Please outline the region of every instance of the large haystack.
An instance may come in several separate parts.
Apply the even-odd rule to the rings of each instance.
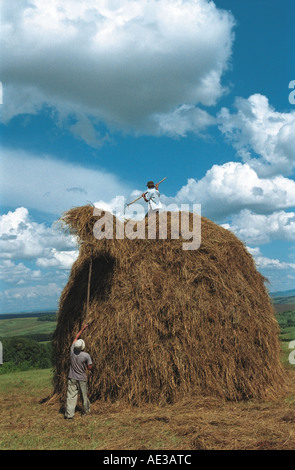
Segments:
[[[87,350],[93,358],[94,367],[89,377],[89,395],[91,400],[125,400],[134,404],[145,402],[170,403],[190,394],[218,396],[233,400],[252,398],[270,399],[283,391],[285,386],[284,371],[280,362],[280,347],[278,337],[278,327],[262,275],[258,272],[251,256],[240,241],[232,233],[202,217],[202,241],[199,250],[182,250],[182,239],[132,240],[128,239],[98,240],[93,236],[93,226],[99,217],[93,215],[93,206],[73,208],[64,215],[63,220],[80,241],[79,257],[73,266],[69,280],[61,296],[57,328],[54,336],[55,362],[54,386],[56,395],[64,400],[69,363],[69,349],[74,337],[85,321],[87,290],[90,261],[92,258],[92,270],[88,321],[92,323],[83,335]]]

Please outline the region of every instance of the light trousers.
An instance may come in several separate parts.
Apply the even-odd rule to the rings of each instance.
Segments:
[[[76,406],[79,392],[82,398],[82,414],[88,414],[90,411],[90,403],[87,394],[87,382],[77,380],[68,378],[68,382],[67,395],[66,405],[65,418],[73,418],[74,416]]]

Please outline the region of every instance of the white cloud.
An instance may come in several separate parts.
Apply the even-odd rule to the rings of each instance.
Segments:
[[[43,224],[38,224],[30,219],[28,210],[21,206],[14,211],[10,211],[6,214],[0,215],[0,257],[6,259],[34,259],[45,256],[52,258],[56,257],[53,253],[72,251],[76,246],[76,242],[73,236],[67,236],[59,230],[52,227],[47,227]]]
[[[146,213],[147,209],[147,205],[142,198],[135,203],[127,207],[127,204],[141,196],[142,191],[134,190],[128,198],[118,197],[113,198],[108,202],[101,200],[94,203],[95,208],[102,210],[107,211],[115,215],[119,220],[123,221],[129,219],[135,220],[139,220],[143,219]]]
[[[156,114],[155,119],[158,123],[160,131],[159,132],[173,137],[177,136],[185,137],[190,132],[202,135],[203,131],[208,127],[216,123],[215,119],[205,111],[190,105],[182,105],[171,113]]]
[[[16,306],[21,309],[33,307],[42,308],[54,307],[61,293],[62,288],[55,283],[50,283],[46,285],[39,284],[27,287],[17,287],[5,290],[0,293],[0,299],[4,302],[6,306]]]
[[[244,162],[248,162],[251,167],[261,176],[269,176],[277,174],[283,174],[287,175],[291,173],[295,166],[295,111],[286,112],[284,113],[275,111],[265,96],[258,94],[254,94],[247,99],[241,98],[237,98],[235,102],[237,113],[231,114],[227,108],[223,108],[218,115],[219,127],[222,132],[229,140],[233,145]]]
[[[278,259],[274,259],[266,257],[262,255],[260,250],[258,247],[252,248],[254,247],[247,247],[247,248],[250,253],[254,258],[258,268],[262,269],[271,268],[278,270],[295,269],[295,264],[281,261]]]
[[[268,215],[260,214],[256,214],[247,209],[243,209],[238,215],[234,215],[232,218],[231,224],[223,224],[224,227],[233,231],[239,238],[247,243],[254,244],[261,244],[268,243],[274,240],[289,241],[295,241],[295,213],[293,212],[278,211]]]
[[[92,169],[57,160],[50,156],[37,157],[20,150],[12,150],[6,148],[2,149],[0,180],[2,205],[10,207],[23,206],[59,216],[71,207],[83,205],[101,199],[108,200],[117,195],[125,195],[129,193],[127,185],[114,175],[103,170]]]
[[[35,281],[40,279],[42,275],[40,270],[32,270],[26,266],[22,263],[14,263],[10,259],[4,260],[0,263],[0,280],[4,281],[10,284],[15,284],[20,285],[28,282],[29,281]]]
[[[295,263],[283,261],[277,258],[270,258],[262,254],[259,247],[251,247],[247,246],[248,250],[253,257],[256,264],[258,270],[265,276],[269,283],[268,287],[270,291],[279,291],[286,290],[294,288],[294,283]]]
[[[45,259],[45,257],[37,258],[36,265],[40,267],[57,267],[63,269],[70,269],[77,258],[79,253],[78,250],[64,251],[58,251],[54,248],[52,248]]]
[[[48,227],[32,220],[27,209],[22,206],[14,210],[0,216],[0,280],[3,287],[0,293],[0,298],[3,311],[19,311],[24,309],[53,308],[57,305],[58,298],[67,280],[68,273],[73,263],[78,258],[78,249],[75,237],[64,233],[55,225]]]
[[[4,105],[2,111],[2,120],[7,121],[18,114],[39,112],[43,105],[48,105],[56,109],[58,118],[65,122],[70,114],[76,118],[76,124],[67,124],[73,132],[96,146],[103,137],[95,133],[95,123],[99,120],[120,129],[148,133],[167,132],[167,127],[163,123],[164,115],[167,122],[175,119],[175,114],[181,105],[193,107],[199,104],[213,106],[226,90],[221,83],[222,75],[228,67],[232,49],[234,20],[230,12],[218,9],[213,2],[205,0],[102,0],[66,1],[48,0],[34,0],[19,2],[2,0],[1,36],[2,48],[2,80],[4,84]],[[198,128],[206,123],[205,114],[198,111],[187,114],[181,127],[191,128],[189,117]]]
[[[239,213],[241,210],[246,208],[255,212],[266,213],[270,213],[276,210],[291,208],[295,205],[295,181],[281,176],[277,176],[270,178],[261,178],[257,175],[256,171],[247,164],[235,162],[229,162],[223,165],[214,165],[201,180],[189,179],[187,184],[179,190],[174,199],[177,203],[200,203],[202,206],[202,214],[207,217],[211,217],[221,220],[231,214]]]

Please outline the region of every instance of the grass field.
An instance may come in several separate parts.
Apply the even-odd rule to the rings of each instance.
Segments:
[[[51,370],[41,370],[9,374],[1,376],[0,389],[1,398],[0,445],[1,450],[132,450],[240,450],[295,450],[295,374],[293,370],[288,397],[272,402],[263,402],[253,401],[232,403],[210,398],[201,398],[187,399],[174,405],[133,407],[124,405],[95,402],[92,406],[90,415],[82,417],[77,410],[74,420],[64,420],[59,404],[42,402],[51,394]]]
[[[15,336],[25,336],[34,334],[45,333],[51,333],[55,330],[56,324],[55,322],[47,321],[38,321],[37,317],[3,319],[2,320],[0,315],[0,338],[7,338]]]

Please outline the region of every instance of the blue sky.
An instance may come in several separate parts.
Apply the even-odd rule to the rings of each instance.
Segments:
[[[78,254],[75,240],[58,231],[54,223],[63,212],[71,207],[91,202],[98,206],[113,209],[116,196],[124,196],[128,201],[144,190],[146,181],[167,178],[161,187],[162,202],[201,204],[203,215],[231,230],[244,242],[256,261],[258,269],[270,280],[270,291],[295,289],[295,105],[289,102],[289,83],[295,79],[294,50],[294,0],[181,0],[84,0],[47,1],[35,0],[16,2],[3,0],[1,33],[3,102],[1,106],[1,142],[0,291],[1,313],[56,308],[61,291],[67,281],[71,266]]]

